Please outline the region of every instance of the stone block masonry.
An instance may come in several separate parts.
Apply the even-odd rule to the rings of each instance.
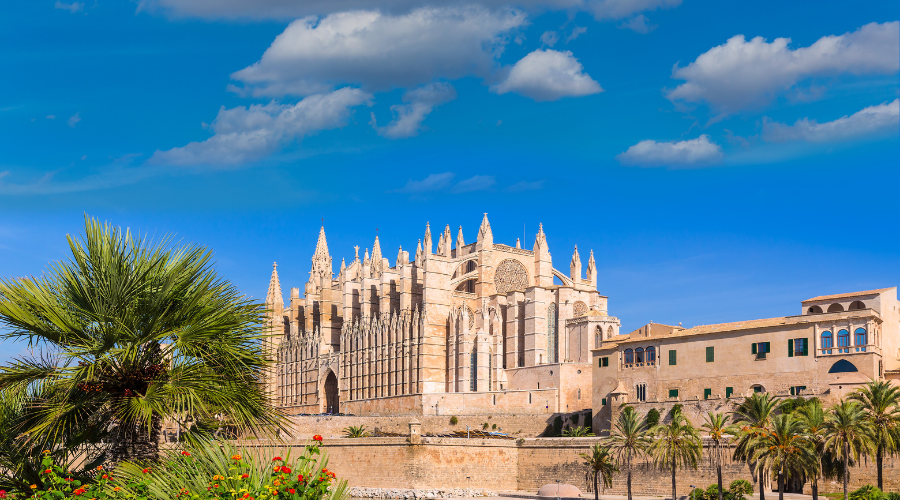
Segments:
[[[435,438],[425,438],[418,444],[412,445],[404,438],[325,439],[324,446],[329,458],[329,469],[350,482],[350,486],[372,488],[427,489],[472,488],[496,491],[537,491],[538,487],[557,481],[575,485],[586,493],[590,487],[590,478],[580,453],[587,453],[600,438],[544,438],[511,440]],[[653,469],[646,461],[635,466],[633,480],[633,495],[666,497],[670,495],[670,471]],[[704,456],[696,470],[689,469],[678,471],[678,495],[688,495],[691,484],[705,488],[716,482],[715,470]],[[306,442],[279,443],[258,441],[245,441],[240,444],[264,456],[299,454]],[[869,460],[850,470],[850,490],[876,482],[875,465]],[[723,467],[723,478],[726,485],[737,479],[745,479],[754,484],[755,491],[760,491],[750,467],[743,463],[733,462]],[[884,481],[886,491],[900,491],[900,461],[885,459]],[[605,492],[617,495],[625,494],[625,475],[623,471],[614,477],[613,487]],[[820,481],[820,493],[842,492],[841,482]],[[803,493],[810,494],[810,486],[807,482]]]

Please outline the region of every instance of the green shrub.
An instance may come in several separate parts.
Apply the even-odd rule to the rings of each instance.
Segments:
[[[370,433],[369,433],[364,425],[358,426],[349,426],[343,429],[344,436],[348,438],[357,438],[370,437]]]
[[[648,412],[646,416],[646,422],[649,429],[659,424],[660,416],[659,411],[652,407]]]
[[[552,436],[560,436],[562,431],[563,425],[563,421],[561,416],[557,415],[553,422],[553,432]]]
[[[498,424],[494,423],[491,428],[493,429],[491,430],[495,430],[497,429],[497,425]]]
[[[705,500],[706,491],[701,488],[694,488],[689,495],[688,500]]]
[[[849,493],[850,500],[882,500],[883,494],[881,490],[873,485],[867,484],[854,491]]]
[[[886,492],[888,493],[884,493],[883,500],[900,500],[900,493],[896,492]]]
[[[457,417],[452,415],[449,421],[450,425],[457,425],[459,421]]]
[[[728,492],[731,500],[744,500],[748,496],[753,494],[753,485],[748,480],[739,479],[734,481],[729,485]]]
[[[562,436],[569,437],[589,437],[594,435],[591,431],[591,429],[583,426],[571,428],[563,432]]]
[[[487,430],[489,428],[489,424],[486,422],[484,423],[483,424],[483,430]]]
[[[705,492],[705,496],[706,500],[718,500],[719,496],[719,491],[718,484],[713,484],[708,487]]]

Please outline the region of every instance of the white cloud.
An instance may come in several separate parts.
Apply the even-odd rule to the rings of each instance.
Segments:
[[[456,79],[470,75],[487,76],[496,65],[495,59],[504,48],[507,32],[526,24],[526,15],[521,11],[506,9],[497,11],[472,6],[447,8],[421,8],[400,16],[371,11],[355,11],[332,14],[322,18],[310,17],[294,21],[277,37],[258,62],[233,74],[232,78],[240,82],[254,95],[303,95],[326,91],[343,84],[359,85],[368,90],[379,90],[423,84],[439,78]]]
[[[559,38],[558,33],[554,31],[546,31],[541,35],[540,40],[542,44],[547,46],[552,47],[558,42]]]
[[[759,36],[747,41],[743,35],[734,36],[722,45],[712,48],[685,67],[676,67],[673,71],[673,78],[686,81],[666,94],[671,101],[706,102],[719,112],[731,113],[765,104],[777,95],[790,89],[803,80],[812,77],[845,74],[895,74],[900,64],[900,21],[881,24],[870,23],[851,33],[823,37],[810,46],[794,49],[789,48],[790,38],[777,38],[771,43]]]
[[[205,141],[195,142],[165,151],[156,151],[149,161],[153,163],[177,165],[238,165],[259,159],[278,150],[293,141],[323,130],[343,127],[349,119],[353,107],[369,103],[373,96],[359,89],[346,87],[329,93],[312,95],[293,105],[281,104],[273,101],[268,104],[226,109],[222,107],[210,127],[215,134]]]
[[[835,142],[870,136],[879,136],[891,132],[896,136],[900,122],[900,99],[891,102],[865,108],[849,116],[845,116],[830,122],[821,123],[805,118],[798,120],[792,125],[769,121],[764,122],[763,129],[763,139],[772,142],[804,141],[809,142]]]
[[[407,104],[390,106],[394,117],[393,121],[384,127],[378,127],[374,113],[372,113],[371,125],[382,136],[395,139],[416,136],[420,130],[423,121],[435,107],[456,98],[456,91],[450,84],[439,82],[423,86],[405,93],[403,99]]]
[[[603,91],[600,85],[583,71],[583,67],[569,51],[562,52],[548,49],[531,52],[513,66],[505,80],[490,89],[499,94],[514,92],[531,98],[537,101],[553,101],[564,97],[581,96],[595,94]]]
[[[425,179],[419,180],[415,180],[409,179],[405,186],[397,191],[404,193],[419,193],[443,190],[450,186],[455,175],[452,171],[438,174],[430,174]]]
[[[74,128],[81,120],[80,116],[80,112],[76,112],[75,114],[70,117],[67,121],[67,125],[70,127]]]
[[[722,158],[723,154],[720,146],[710,141],[708,136],[704,134],[696,139],[674,142],[659,142],[651,140],[645,140],[638,143],[616,157],[622,164],[642,166],[685,166],[709,164],[719,162]]]
[[[481,175],[477,175],[461,181],[453,187],[452,191],[456,193],[462,193],[485,190],[491,188],[496,184],[496,180],[494,176]]]
[[[505,191],[514,192],[519,192],[537,190],[542,189],[545,182],[544,180],[540,180],[536,181],[520,181],[507,187]]]
[[[71,13],[75,13],[83,11],[84,3],[80,2],[74,2],[70,4],[64,3],[58,0],[55,3],[54,8],[60,10],[67,10]]]
[[[572,31],[570,35],[566,39],[566,44],[574,40],[578,37],[583,34],[587,32],[587,27],[582,27],[576,26]]]
[[[639,14],[621,24],[619,28],[629,29],[638,33],[644,34],[648,33],[656,28],[656,26],[651,26],[646,16],[642,14]]]
[[[313,15],[324,15],[355,10],[369,10],[373,8],[371,0],[139,0],[138,10],[161,11],[169,15],[179,17],[265,19],[293,19]],[[377,5],[386,13],[404,13],[423,7],[457,7],[478,4],[490,9],[505,8],[511,5],[535,12],[550,10],[583,11],[592,13],[596,19],[624,19],[636,13],[679,6],[682,0],[474,0],[381,0]]]
[[[46,118],[47,119],[53,120],[56,119],[56,115],[54,115],[50,114],[52,115],[47,115]]]

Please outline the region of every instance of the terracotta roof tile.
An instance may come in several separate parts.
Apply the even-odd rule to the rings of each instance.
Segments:
[[[805,303],[814,301],[831,300],[861,296],[878,294],[890,290],[896,287],[889,287],[891,288],[886,288],[871,290],[829,295],[819,296],[804,300],[802,303]]]

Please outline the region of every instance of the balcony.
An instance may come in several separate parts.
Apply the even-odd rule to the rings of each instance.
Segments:
[[[880,353],[880,349],[875,345],[870,343],[865,345],[844,346],[823,348],[817,349],[818,355],[823,356],[831,355],[875,353]]]

